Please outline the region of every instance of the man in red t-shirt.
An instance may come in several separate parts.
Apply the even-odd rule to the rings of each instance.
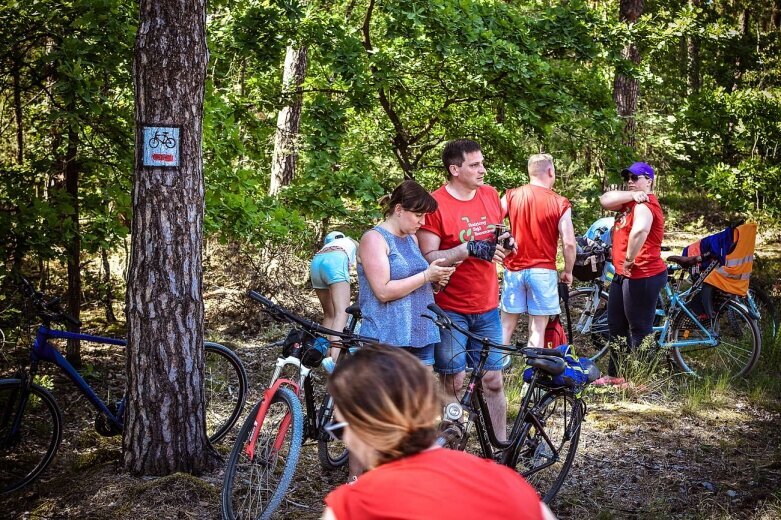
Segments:
[[[453,320],[467,330],[498,343],[502,342],[501,324],[498,309],[498,282],[495,263],[501,263],[507,253],[494,239],[494,228],[503,218],[499,196],[494,188],[483,183],[486,172],[479,144],[466,138],[447,142],[443,152],[443,163],[448,175],[447,183],[432,193],[438,204],[437,211],[426,215],[426,222],[417,233],[420,249],[429,263],[441,258],[446,260],[445,265],[458,265],[446,288],[435,295],[435,301]],[[440,374],[444,389],[451,394],[457,394],[462,386],[467,365],[476,367],[482,345],[476,344],[456,331],[441,334],[441,341],[435,349],[435,370]],[[482,379],[485,396],[491,411],[493,426],[498,438],[504,440],[506,433],[506,402],[501,371],[503,354],[499,351],[491,351],[485,365],[485,374]]]
[[[509,343],[521,313],[529,313],[529,329],[528,346],[540,348],[544,346],[544,334],[549,318],[560,313],[556,264],[557,245],[561,236],[565,265],[560,280],[570,285],[576,254],[576,244],[571,215],[571,204],[566,198],[557,194],[552,190],[555,180],[555,168],[550,154],[534,154],[528,160],[529,184],[508,191],[501,200],[504,213],[508,215],[512,234],[518,246],[517,252],[506,256],[500,309],[504,343]]]

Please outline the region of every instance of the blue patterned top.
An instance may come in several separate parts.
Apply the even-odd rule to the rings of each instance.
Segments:
[[[434,302],[432,286],[428,283],[401,298],[385,303],[378,300],[371,289],[362,265],[358,264],[359,300],[362,316],[361,335],[378,338],[381,342],[398,346],[422,347],[440,341],[439,331],[432,321],[421,317],[422,313],[432,314],[426,306]],[[403,279],[423,271],[429,266],[412,236],[399,237],[378,226],[373,228],[383,236],[389,248],[390,280]]]

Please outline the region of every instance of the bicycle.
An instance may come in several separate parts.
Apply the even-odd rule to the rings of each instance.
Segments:
[[[104,437],[122,434],[125,404],[124,396],[114,403],[104,402],[94,390],[49,340],[54,339],[73,339],[107,345],[126,346],[126,340],[52,329],[51,323],[80,326],[81,322],[59,310],[59,298],[47,299],[45,295],[35,290],[29,281],[20,276],[22,293],[33,302],[37,316],[42,320],[30,349],[29,369],[20,368],[17,377],[0,380],[0,465],[0,494],[13,492],[33,482],[52,462],[62,439],[63,421],[62,412],[51,392],[39,384],[38,373],[39,364],[44,360],[52,363],[69,378],[96,410],[95,430]],[[241,361],[231,350],[217,343],[205,342],[204,385],[206,404],[206,428],[210,442],[215,443],[222,439],[236,422],[243,408],[247,385],[247,376]]]
[[[548,386],[544,383],[547,378],[562,374],[566,367],[566,362],[559,350],[499,345],[486,338],[478,336],[455,323],[435,303],[428,306],[435,316],[424,315],[433,321],[442,329],[455,330],[482,344],[479,362],[472,372],[461,399],[448,403],[445,407],[436,442],[439,446],[466,451],[473,428],[476,432],[479,448],[478,454],[487,459],[494,460],[517,471],[527,479],[546,503],[550,503],[561,488],[573,463],[581,432],[581,425],[586,413],[586,406],[577,389],[560,386]],[[491,349],[501,350],[510,355],[522,355],[532,370],[532,376],[506,441],[499,440],[494,430],[489,408],[484,397],[481,378]]]
[[[175,138],[173,136],[169,136],[167,131],[161,132],[157,131],[150,139],[148,144],[152,149],[160,147],[161,145],[168,149],[175,148],[177,143]]]
[[[311,372],[321,364],[328,344],[325,336],[337,336],[340,344],[331,343],[331,348],[342,348],[339,359],[349,354],[350,349],[378,340],[354,334],[353,330],[360,316],[357,305],[346,309],[352,316],[349,326],[342,332],[333,331],[301,317],[275,304],[255,291],[249,291],[249,297],[263,305],[263,311],[276,320],[291,324],[293,328],[285,339],[272,343],[268,347],[282,347],[281,355],[277,359],[270,383],[245,420],[236,439],[226,466],[221,496],[222,515],[227,519],[268,519],[279,507],[291,482],[303,444],[308,439],[317,441],[319,460],[325,469],[334,469],[347,463],[348,455],[345,445],[333,439],[324,427],[331,422],[334,404],[327,392],[320,407],[316,412]],[[289,365],[299,372],[297,381],[280,377]],[[300,406],[303,397],[306,415]]]
[[[668,280],[663,290],[657,310],[657,321],[653,328],[659,348],[667,351],[671,359],[683,373],[699,376],[709,373],[717,375],[728,374],[731,378],[744,377],[757,365],[761,350],[761,335],[757,321],[740,298],[720,292],[715,292],[714,311],[712,318],[702,320],[690,306],[698,296],[707,275],[719,265],[713,261],[687,289],[682,286],[690,282],[686,279],[687,270],[700,261],[695,257],[670,256],[667,260],[677,265],[668,266]],[[578,322],[574,324],[576,339],[579,334],[588,336],[584,344],[594,347],[589,359],[596,362],[609,351],[609,331],[607,327],[607,293],[600,288],[597,305],[595,296],[597,286],[596,282],[590,287],[580,291],[580,295],[589,295]],[[675,273],[681,273],[676,280]]]

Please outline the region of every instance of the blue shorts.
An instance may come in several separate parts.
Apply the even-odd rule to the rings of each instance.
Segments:
[[[441,341],[435,349],[435,371],[442,374],[456,374],[464,371],[468,365],[474,369],[479,363],[482,344],[471,340],[467,343],[467,338],[458,331],[445,329],[441,331]],[[458,325],[481,337],[485,337],[498,344],[502,344],[502,334],[501,323],[498,308],[479,314],[462,314],[445,310],[446,314]],[[498,371],[502,369],[504,352],[492,348],[483,368],[488,371]]]
[[[436,343],[432,343],[422,347],[399,347],[415,356],[415,357],[419,359],[424,366],[430,366],[434,365],[435,361],[435,349]]]
[[[310,265],[310,273],[312,284],[315,289],[326,289],[331,285],[338,282],[345,282],[349,283],[349,261],[346,252],[335,250],[316,254],[313,259]]]
[[[531,315],[557,315],[561,313],[558,289],[558,278],[556,270],[541,268],[531,268],[518,271],[504,270],[500,307],[502,311],[513,314],[527,313]]]

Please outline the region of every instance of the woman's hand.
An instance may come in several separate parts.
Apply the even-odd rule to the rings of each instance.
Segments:
[[[438,259],[433,261],[425,271],[427,280],[436,284],[442,285],[446,285],[450,277],[455,270],[455,266],[444,266],[442,265],[445,259]]]

